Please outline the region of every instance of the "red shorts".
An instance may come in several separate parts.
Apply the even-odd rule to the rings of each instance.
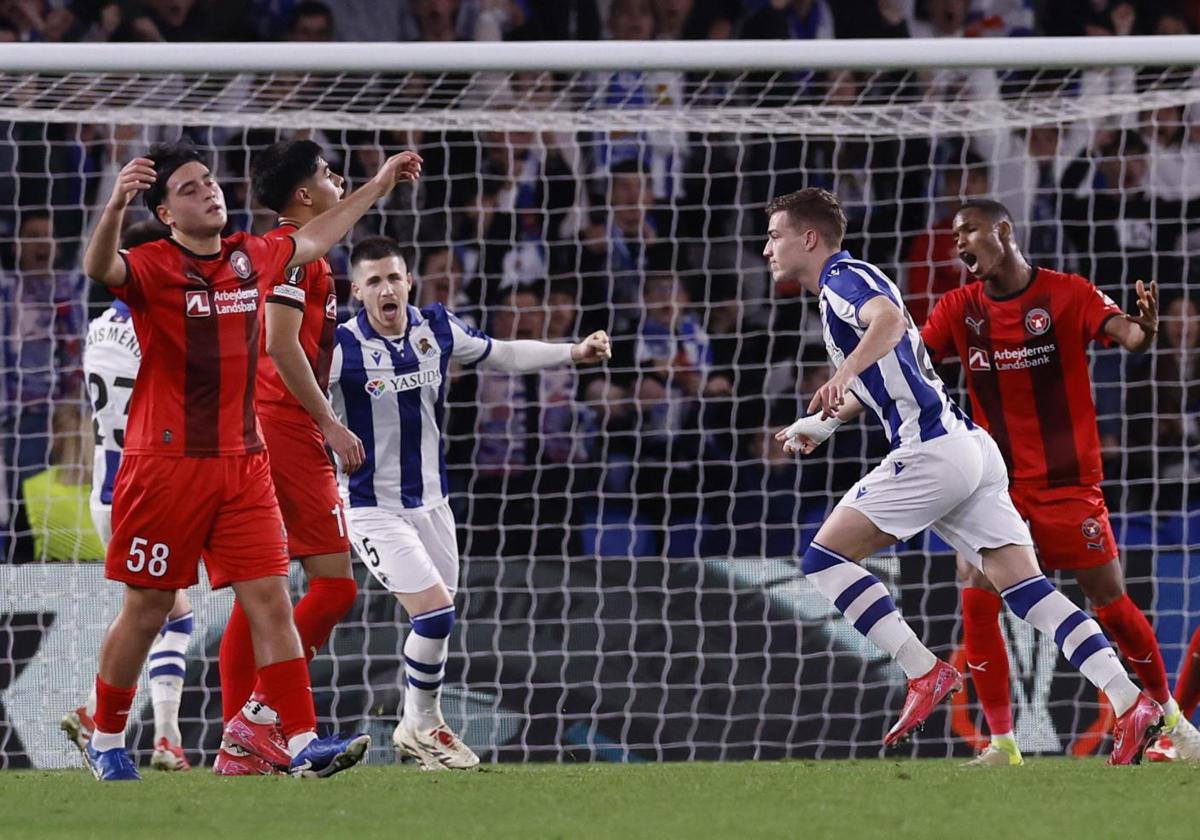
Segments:
[[[279,504],[287,530],[288,552],[294,558],[349,552],[350,546],[344,513],[334,470],[325,448],[323,437],[315,427],[282,420],[260,414],[260,424],[270,457],[271,471]]]
[[[112,536],[107,548],[104,572],[108,578],[136,586],[159,589],[183,589],[198,583],[201,557],[214,590],[238,581],[288,574],[288,559],[282,519],[275,496],[266,452],[253,454],[202,458],[125,454],[113,489]]]
[[[1010,488],[1010,495],[1019,514],[1028,522],[1041,567],[1052,570],[1092,568],[1106,564],[1119,555],[1104,498],[1099,485],[1039,489]]]

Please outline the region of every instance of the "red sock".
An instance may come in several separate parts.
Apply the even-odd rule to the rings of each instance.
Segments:
[[[222,712],[225,724],[235,717],[249,698],[255,686],[257,667],[249,624],[239,601],[236,600],[221,641],[219,652],[219,674],[221,686]]]
[[[1191,718],[1200,703],[1200,626],[1193,634],[1189,645],[1184,657],[1176,686],[1176,699],[1186,717]]]
[[[971,677],[991,734],[1011,733],[1013,729],[1009,664],[1004,638],[998,621],[1004,603],[1000,595],[983,589],[969,587],[962,590],[964,647]]]
[[[306,661],[311,661],[327,641],[332,630],[352,606],[357,595],[357,585],[352,578],[320,577],[310,580],[308,593],[296,604],[293,613],[293,620],[302,644]],[[262,684],[260,680],[253,687],[253,693],[247,696],[266,702]]]
[[[1164,664],[1154,632],[1142,611],[1134,603],[1126,593],[1106,606],[1096,608],[1096,614],[1104,628],[1116,643],[1129,666],[1134,670],[1147,694],[1158,703],[1165,703],[1170,698]]]
[[[333,629],[352,607],[357,594],[357,587],[353,578],[327,577],[318,577],[310,580],[308,592],[295,606],[293,616],[295,625],[302,643],[306,660],[311,661],[319,650],[324,647]]]
[[[123,733],[126,728],[129,714],[137,689],[136,685],[127,689],[117,688],[106,683],[97,675],[95,682],[96,698],[96,708],[93,717],[97,731],[109,734]]]
[[[285,740],[297,734],[316,730],[316,720],[307,662],[302,657],[275,663],[258,670],[258,679],[265,701],[278,715]]]

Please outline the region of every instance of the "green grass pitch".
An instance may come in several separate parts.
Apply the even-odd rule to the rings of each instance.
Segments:
[[[950,760],[806,761],[648,765],[495,766],[473,773],[426,773],[400,766],[360,767],[329,780],[219,779],[204,770],[171,776],[146,770],[145,783],[101,785],[83,771],[14,771],[0,773],[0,838],[143,838],[226,840],[286,838],[519,838],[526,840],[553,838],[832,838],[836,840],[922,838],[1056,840],[1126,838],[1200,838],[1200,764],[1109,768],[1099,760],[1034,758],[1023,768],[969,770]]]

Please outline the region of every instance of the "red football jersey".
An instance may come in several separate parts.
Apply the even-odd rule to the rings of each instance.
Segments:
[[[304,312],[299,335],[301,345],[321,389],[327,391],[334,346],[337,311],[337,301],[332,271],[328,262],[323,258],[305,265],[293,267],[284,274],[266,278],[266,301],[295,307]],[[266,353],[264,332],[258,366],[258,409],[261,414],[300,423],[313,424],[311,417],[282,381],[273,362]],[[292,224],[283,224],[267,234],[268,238],[288,238],[297,228]]]
[[[956,355],[962,360],[975,421],[985,427],[995,439],[1008,465],[1012,484],[1027,487],[1055,487],[1096,484],[1102,480],[1102,462],[1086,348],[1092,340],[1110,343],[1103,331],[1106,321],[1123,313],[1115,302],[1083,277],[1037,267],[1033,281],[1020,293],[1000,299],[987,296],[980,281],[950,292],[938,302],[921,335],[935,360]]]
[[[127,268],[127,283],[112,291],[129,305],[143,359],[131,398],[125,442],[125,453],[204,457],[253,453],[264,449],[255,414],[255,384],[262,327],[261,292],[264,277],[280,277],[296,248],[291,237],[263,238],[239,232],[221,240],[221,251],[211,255],[195,255],[172,239],[158,240],[121,253]]]

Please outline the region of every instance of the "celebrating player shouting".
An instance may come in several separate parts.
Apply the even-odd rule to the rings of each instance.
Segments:
[[[1164,708],[1165,727],[1181,757],[1200,760],[1200,737],[1169,693],[1163,661],[1152,627],[1126,592],[1117,546],[1100,486],[1102,465],[1086,348],[1094,340],[1140,353],[1150,347],[1158,326],[1157,286],[1137,282],[1138,315],[1126,315],[1111,299],[1084,278],[1029,265],[1017,244],[1011,217],[1004,205],[988,199],[965,202],[952,223],[959,255],[973,275],[983,281],[951,291],[939,301],[921,335],[935,359],[956,355],[962,360],[975,420],[995,438],[1011,475],[1010,495],[1019,513],[1029,524],[1043,569],[1072,570],[1106,631],[1112,636],[1149,695]],[[1023,761],[1013,733],[1008,655],[998,620],[1003,601],[983,573],[960,556],[965,651],[991,735],[990,744],[971,764],[1018,765]]]
[[[419,310],[408,303],[412,280],[398,244],[378,236],[358,242],[352,254],[353,294],[364,306],[356,318],[338,327],[330,381],[335,410],[364,444],[365,462],[359,470],[338,476],[356,551],[378,580],[395,595],[411,618],[412,628],[403,645],[406,680],[403,716],[392,737],[397,748],[429,770],[468,769],[477,765],[480,759],[445,725],[440,706],[440,693],[455,610],[452,599],[457,586],[459,559],[454,521],[448,505],[441,433],[450,360],[522,374],[558,365],[595,363],[611,357],[609,337],[601,330],[574,345],[527,340],[499,342],[470,327],[436,303]]]
[[[826,346],[836,372],[817,392],[808,409],[815,412],[776,434],[788,451],[811,452],[843,422],[871,407],[891,441],[891,453],[845,495],[824,523],[801,560],[806,577],[863,635],[894,657],[909,679],[907,696],[898,721],[886,735],[885,744],[894,745],[922,723],[945,696],[961,687],[961,674],[931,653],[902,619],[884,585],[859,564],[865,557],[932,527],[988,578],[1019,617],[1054,637],[1071,663],[1107,694],[1118,716],[1111,764],[1135,763],[1162,721],[1162,709],[1130,681],[1099,626],[1049,583],[1037,567],[1029,532],[1007,495],[1008,475],[994,440],[967,419],[949,397],[935,373],[895,284],[874,266],[853,258],[841,248],[847,222],[835,196],[825,190],[810,188],[775,199],[769,207],[768,240],[764,251],[776,283],[798,283],[818,297]]]
[[[232,585],[250,623],[259,680],[268,704],[278,712],[295,775],[330,775],[359,761],[369,745],[369,736],[318,738],[307,666],[293,622],[286,582],[288,560],[282,520],[254,410],[255,374],[261,327],[259,299],[262,278],[279,278],[287,268],[318,260],[398,180],[419,175],[420,157],[410,152],[389,158],[369,184],[291,236],[266,238],[240,233],[221,238],[226,216],[223,193],[199,152],[185,145],[160,145],[124,166],[83,258],[86,274],[109,287],[129,306],[144,359],[131,399],[123,463],[113,491],[113,535],[106,552],[105,576],[126,583],[123,605],[101,644],[94,732],[86,752],[99,780],[139,779],[125,748],[125,726],[142,664],[180,589],[196,583],[201,555],[213,588]],[[116,243],[126,207],[139,192],[171,237],[119,253]]]
[[[327,441],[350,471],[362,463],[362,443],[335,418],[326,396],[337,309],[334,283],[329,263],[322,258],[266,280],[264,342],[258,360],[257,411],[270,460],[271,473],[286,529],[289,555],[300,560],[308,581],[308,593],[296,604],[293,615],[305,657],[310,660],[324,646],[336,624],[353,605],[357,590],[352,574],[347,533],[336,480],[324,446]],[[221,642],[219,661],[225,729],[222,748],[212,768],[219,776],[267,773],[287,761],[287,752],[275,733],[275,714],[255,690],[256,668],[249,624],[240,600],[236,602]],[[254,159],[252,183],[257,202],[279,213],[279,225],[267,236],[284,239],[339,202],[343,193],[343,179],[329,168],[318,144],[308,139],[276,143]]]

